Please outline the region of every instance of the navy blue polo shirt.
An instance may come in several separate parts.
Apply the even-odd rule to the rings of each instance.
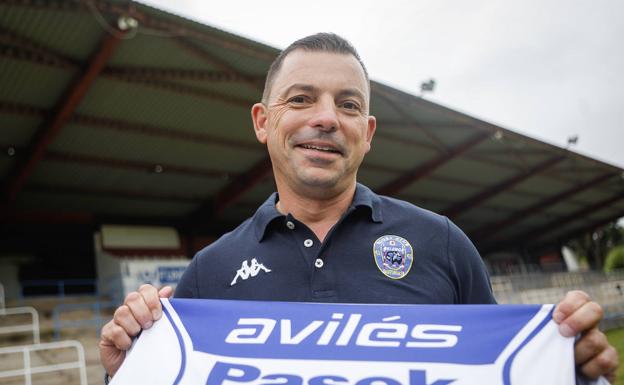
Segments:
[[[275,192],[258,209],[254,215],[232,231],[197,253],[183,275],[175,293],[176,297],[197,298],[356,303],[463,304],[495,303],[488,276],[478,252],[461,230],[446,218],[403,201],[377,195],[365,186],[358,184],[352,204],[321,243],[307,226],[292,216],[279,213],[276,208],[278,197]]]

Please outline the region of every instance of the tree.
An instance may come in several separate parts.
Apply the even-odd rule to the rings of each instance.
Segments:
[[[605,262],[605,259],[610,250],[619,245],[624,243],[624,228],[619,225],[616,221],[598,228],[577,238],[570,240],[567,244],[571,249],[575,251],[577,255],[586,257],[588,263],[593,270],[602,270]]]
[[[605,272],[610,272],[619,269],[624,269],[624,245],[620,245],[622,246],[617,246],[611,249],[607,255],[605,260],[604,269]]]

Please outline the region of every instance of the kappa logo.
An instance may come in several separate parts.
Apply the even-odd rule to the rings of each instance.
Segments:
[[[236,284],[238,279],[247,280],[248,278],[257,276],[261,270],[268,274],[271,270],[266,267],[262,264],[257,262],[256,258],[251,259],[251,264],[250,266],[247,260],[243,261],[240,269],[237,270],[237,273],[233,280],[232,279],[231,286]]]

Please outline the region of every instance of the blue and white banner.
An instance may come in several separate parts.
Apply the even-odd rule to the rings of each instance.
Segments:
[[[575,384],[573,338],[562,337],[551,317],[553,305],[392,305],[328,304],[213,300],[172,299],[163,301],[164,317],[141,334],[111,384],[214,385],[351,385],[488,385]]]

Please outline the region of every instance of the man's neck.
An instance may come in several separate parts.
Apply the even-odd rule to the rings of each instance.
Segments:
[[[352,186],[337,194],[329,196],[317,197],[301,194],[299,194],[287,187],[283,188],[278,187],[279,199],[277,206],[278,211],[284,214],[290,213],[297,219],[310,228],[322,243],[330,230],[340,219],[351,204],[353,200],[355,192],[355,182]]]

